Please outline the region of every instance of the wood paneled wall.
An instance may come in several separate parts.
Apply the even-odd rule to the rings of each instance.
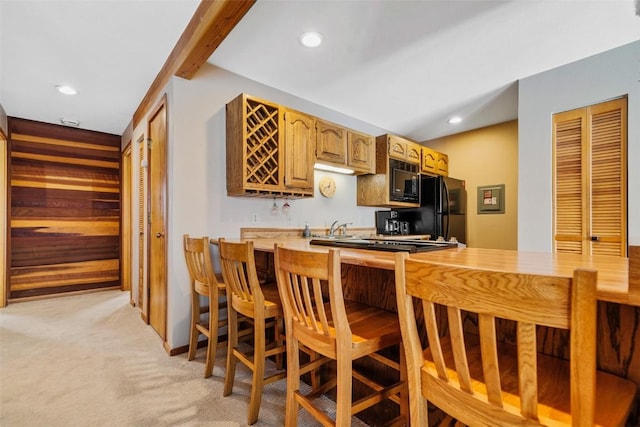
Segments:
[[[119,286],[120,182],[120,136],[78,129],[9,117],[10,242],[9,299]]]

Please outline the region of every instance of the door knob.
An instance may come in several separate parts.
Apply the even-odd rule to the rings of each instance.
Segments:
[[[155,238],[159,238],[164,237],[164,233],[160,232],[157,232],[155,236],[157,237]]]

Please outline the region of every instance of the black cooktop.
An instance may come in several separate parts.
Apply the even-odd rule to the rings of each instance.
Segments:
[[[309,244],[336,247],[373,250],[399,252],[400,251],[410,252],[412,253],[457,248],[458,244],[453,242],[418,240],[408,240],[368,239],[324,239],[312,239]]]

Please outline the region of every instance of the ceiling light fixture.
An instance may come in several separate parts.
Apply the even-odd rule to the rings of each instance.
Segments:
[[[69,119],[61,118],[60,121],[62,125],[73,127],[79,127],[80,123],[78,120]]]
[[[324,39],[322,35],[317,32],[305,32],[299,36],[299,40],[302,45],[306,47],[317,47],[322,43]]]
[[[455,117],[451,117],[448,121],[449,124],[457,124],[461,122],[462,120],[462,118],[458,116],[453,116]]]
[[[56,89],[61,93],[67,95],[74,95],[78,92],[72,87],[67,85],[55,85]]]

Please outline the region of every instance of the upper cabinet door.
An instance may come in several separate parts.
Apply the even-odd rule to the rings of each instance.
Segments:
[[[348,147],[347,164],[358,172],[361,173],[375,173],[375,141],[373,136],[353,131],[348,131]]]
[[[286,187],[290,188],[313,189],[313,170],[315,146],[316,141],[315,132],[315,118],[298,112],[294,110],[286,110],[284,115],[285,129],[285,174],[284,179]]]
[[[407,141],[401,138],[392,135],[388,135],[388,154],[389,158],[392,158],[400,160],[406,160],[407,156]]]
[[[449,168],[449,162],[448,155],[443,153],[437,153],[437,168],[436,173],[439,175],[444,176],[448,176]]]
[[[438,153],[434,150],[430,148],[426,147],[422,147],[422,155],[421,172],[428,174],[437,174],[437,169]]]
[[[414,144],[416,143],[409,142],[407,145],[407,154],[406,161],[413,164],[420,165],[421,161],[421,146],[418,144]]]
[[[347,132],[344,128],[334,124],[320,120],[316,120],[316,154],[317,160],[327,162],[338,165],[346,165],[347,161],[347,155],[346,151],[347,145]]]

